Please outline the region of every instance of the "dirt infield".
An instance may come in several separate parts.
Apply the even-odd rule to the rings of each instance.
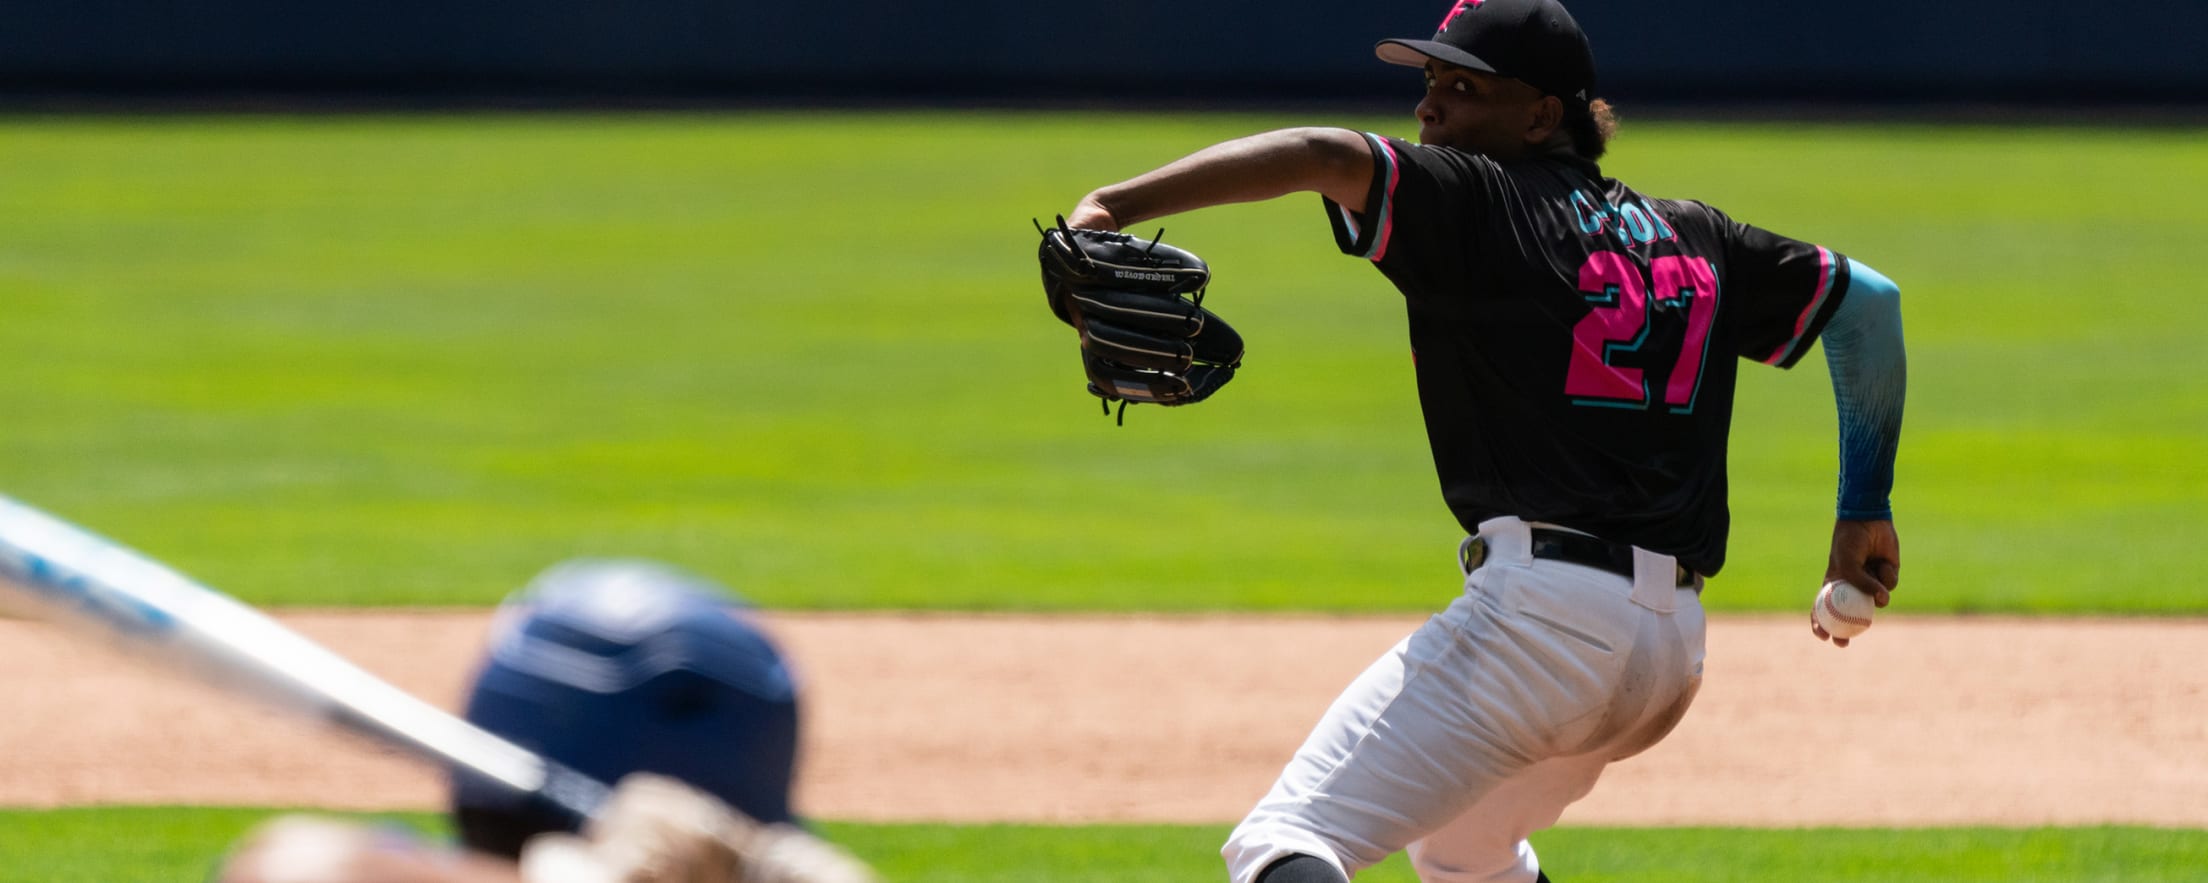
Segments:
[[[1652,752],[1619,765],[1565,818],[1566,824],[1891,825],[2138,823],[2208,828],[2208,670],[2196,656],[2208,642],[2208,621],[1889,618],[1845,652],[1815,642],[1798,618],[1718,618],[1712,623],[1705,690],[1679,732]],[[798,614],[768,620],[806,677],[808,738],[799,798],[805,813],[844,820],[1231,822],[1258,797],[1335,691],[1423,617],[1074,617]],[[139,802],[425,809],[438,803],[439,779],[415,765],[167,676],[153,675],[38,624],[0,620],[0,807]],[[482,613],[295,613],[280,618],[421,697],[452,706],[483,637]]]

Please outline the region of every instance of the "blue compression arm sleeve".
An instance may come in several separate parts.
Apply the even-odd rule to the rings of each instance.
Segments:
[[[1891,520],[1890,500],[1906,390],[1906,369],[1898,286],[1868,266],[1851,260],[1849,289],[1821,337],[1833,383],[1838,414],[1840,469],[1837,518],[1852,520]]]

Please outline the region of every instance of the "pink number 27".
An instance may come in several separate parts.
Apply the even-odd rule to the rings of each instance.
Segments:
[[[1653,398],[1642,368],[1613,363],[1623,354],[1640,354],[1651,338],[1651,325],[1684,319],[1684,334],[1666,335],[1659,340],[1676,340],[1679,346],[1664,384],[1662,400],[1675,413],[1691,413],[1699,384],[1711,328],[1717,312],[1718,291],[1714,272],[1706,259],[1689,256],[1664,256],[1651,259],[1647,283],[1626,255],[1596,251],[1579,270],[1579,289],[1594,306],[1573,328],[1573,350],[1564,390],[1579,405],[1647,409]],[[1662,364],[1661,354],[1651,353],[1636,360],[1643,364]]]

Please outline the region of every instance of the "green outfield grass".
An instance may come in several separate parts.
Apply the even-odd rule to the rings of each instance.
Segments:
[[[1777,879],[1807,883],[2059,883],[2197,881],[2208,862],[2208,831],[2105,827],[2076,829],[1793,830],[1564,828],[1538,835],[1534,843],[1559,883],[1763,883]],[[1212,826],[1105,826],[1078,828],[1026,826],[887,826],[827,824],[822,828],[898,883],[1210,883],[1223,877],[1217,851],[1227,828]],[[0,810],[0,883],[134,883],[205,880],[232,841],[270,813],[257,809],[86,808],[41,812]],[[1416,877],[1400,854],[1357,878],[1362,883],[1415,883]],[[437,838],[443,823],[425,815],[371,817]]]
[[[255,603],[484,604],[555,560],[586,553],[655,556],[700,569],[778,607],[1431,610],[1454,593],[1454,526],[1431,480],[1396,296],[1372,270],[1337,254],[1311,195],[1165,221],[1169,236],[1214,263],[1213,301],[1251,341],[1245,375],[1202,407],[1132,410],[1116,429],[1083,391],[1070,333],[1047,314],[1036,286],[1030,218],[1068,209],[1083,192],[1219,139],[1288,123],[1329,122],[1407,133],[1405,120],[949,113],[0,119],[0,490],[137,545]],[[2208,234],[2208,139],[2203,131],[1704,124],[1628,121],[1608,169],[1656,195],[1701,197],[1744,219],[1851,253],[1904,285],[1913,379],[1898,503],[1906,552],[1904,611],[2208,612],[2194,581],[2208,529],[2208,306],[2195,258]],[[1718,609],[1799,609],[1822,575],[1834,469],[1830,391],[1818,356],[1793,373],[1748,368],[1733,438],[1733,562],[1707,598]]]

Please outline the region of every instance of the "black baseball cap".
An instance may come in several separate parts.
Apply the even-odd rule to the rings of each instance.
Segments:
[[[1592,52],[1584,33],[1558,0],[1450,0],[1453,4],[1431,41],[1402,38],[1379,41],[1374,50],[1381,61],[1420,68],[1430,59],[1521,80],[1574,106],[1585,107],[1594,95],[1595,79]]]

